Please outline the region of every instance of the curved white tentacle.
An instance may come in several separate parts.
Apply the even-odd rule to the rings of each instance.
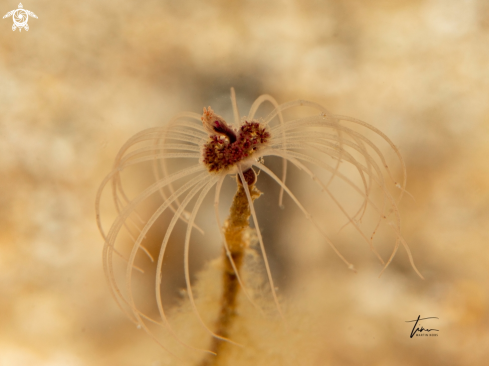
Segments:
[[[273,279],[272,277],[270,268],[265,248],[259,226],[252,198],[247,184],[244,184],[243,187],[245,191],[247,198],[249,206],[255,227],[263,258],[267,275],[271,290],[272,295],[276,306],[281,317],[285,322],[285,318],[278,300]],[[242,168],[238,165],[238,172],[242,182],[246,182],[243,172]]]

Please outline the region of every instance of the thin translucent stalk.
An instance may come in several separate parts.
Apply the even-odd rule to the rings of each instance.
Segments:
[[[216,332],[222,336],[228,337],[236,314],[237,302],[240,287],[245,290],[239,277],[239,272],[243,263],[246,250],[250,246],[249,237],[245,234],[249,227],[250,207],[243,183],[251,191],[251,202],[262,194],[256,188],[253,183],[248,186],[244,179],[240,182],[238,181],[237,191],[234,197],[230,210],[230,214],[223,228],[222,234],[225,245],[225,250],[223,250],[223,291],[221,299],[220,310],[218,318],[215,325]],[[211,349],[218,355],[216,357],[208,356],[202,360],[199,366],[210,366],[217,365],[222,355],[222,349],[227,345],[218,339],[214,338],[211,345]],[[221,178],[216,189],[216,203],[218,198],[223,179]],[[219,216],[216,210],[216,218],[220,224]]]

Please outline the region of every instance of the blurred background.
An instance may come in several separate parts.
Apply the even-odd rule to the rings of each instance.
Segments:
[[[101,251],[103,242],[95,224],[94,195],[121,145],[134,134],[146,128],[161,126],[173,115],[184,110],[199,113],[205,105],[230,115],[229,88],[235,86],[242,115],[261,93],[271,94],[281,103],[296,99],[315,100],[333,112],[359,118],[382,130],[394,141],[406,161],[408,177],[407,189],[414,198],[406,197],[400,204],[403,234],[425,279],[421,281],[412,270],[405,252],[400,250],[392,265],[379,280],[380,266],[363,242],[346,243],[342,249],[354,262],[359,271],[356,275],[346,270],[338,258],[294,216],[298,211],[278,211],[275,192],[262,202],[261,218],[278,217],[266,224],[270,258],[274,275],[287,300],[311,319],[315,344],[307,350],[313,365],[411,365],[415,364],[484,365],[489,357],[488,231],[489,209],[489,103],[489,4],[486,0],[259,1],[253,0],[231,1],[58,1],[36,0],[22,3],[39,18],[29,18],[29,31],[13,32],[11,16],[0,23],[0,365],[158,365],[167,353],[129,322],[110,296],[102,271]],[[422,325],[440,330],[437,337],[409,337],[413,323],[404,323],[420,315],[440,318]],[[19,7],[17,1],[2,1],[1,15]],[[296,191],[305,176],[290,179]],[[204,257],[220,255],[215,246]],[[285,225],[296,230],[284,232]]]

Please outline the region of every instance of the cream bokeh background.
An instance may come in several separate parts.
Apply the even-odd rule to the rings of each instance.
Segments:
[[[483,0],[265,1],[88,1],[78,2],[34,0],[22,3],[39,18],[29,18],[29,32],[11,32],[12,19],[2,19],[0,29],[0,365],[157,365],[166,353],[128,321],[112,301],[104,280],[101,262],[102,241],[95,224],[94,195],[123,141],[145,128],[163,125],[172,115],[185,110],[200,112],[203,105],[229,110],[229,88],[234,85],[242,112],[261,94],[268,93],[281,102],[297,99],[315,100],[334,112],[360,118],[383,130],[396,144],[407,162],[409,196],[400,204],[404,235],[426,280],[417,279],[402,250],[381,280],[376,278],[381,268],[360,242],[344,249],[354,258],[360,273],[352,276],[329,251],[314,243],[318,236],[311,234],[291,215],[276,212],[285,221],[269,223],[268,236],[275,238],[270,250],[278,282],[287,289],[287,298],[323,328],[313,331],[322,344],[312,357],[316,365],[410,365],[414,364],[483,365],[489,357],[488,231],[489,207],[489,103],[489,3]],[[437,316],[438,338],[411,339],[405,321],[418,316]],[[14,1],[1,2],[2,15],[18,7]],[[294,177],[295,188],[300,187],[300,177]],[[290,235],[283,228],[296,226]],[[267,208],[269,216],[279,208]]]

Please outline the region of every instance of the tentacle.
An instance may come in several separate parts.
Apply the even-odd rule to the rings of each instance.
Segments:
[[[201,122],[200,115],[190,112],[184,112],[173,117],[169,122],[166,129],[163,130],[160,134],[159,139],[155,140],[153,146],[155,150],[158,149],[160,142],[162,146],[166,146],[166,140],[170,139],[182,141],[196,144],[195,148],[201,149],[201,144],[208,136],[203,127]],[[176,128],[179,126],[191,128],[200,132],[201,134],[201,138],[193,139],[191,140],[182,138],[179,134],[170,133],[170,130],[175,131],[180,131]],[[160,166],[164,177],[168,175],[168,169],[165,159],[159,162],[155,159],[153,163],[153,174],[157,180],[161,178],[158,167]],[[199,121],[199,124],[182,121],[178,121],[178,125],[174,126],[178,120],[185,117]],[[180,204],[178,197],[176,202],[170,206],[171,211],[174,213]],[[184,211],[180,217],[180,219],[186,223],[188,222],[188,212]],[[167,198],[166,190],[162,187],[160,194],[164,200]],[[171,195],[174,191],[174,189],[172,183],[168,187]],[[197,226],[195,227],[203,234],[205,234],[203,230]],[[188,129],[182,132],[188,131]]]
[[[187,195],[184,201],[185,205],[202,189],[202,185],[212,179],[204,173],[191,180],[182,186],[171,195],[168,198],[154,213],[148,221],[143,229],[134,245],[130,256],[129,263],[133,263],[140,245],[146,234],[161,214],[169,207],[171,202],[175,200],[180,195],[189,189],[192,189]],[[128,299],[127,303],[133,312],[139,325],[144,325],[140,316],[141,312],[137,309],[132,292],[132,270],[128,266],[126,273],[126,288],[128,295]],[[157,302],[161,297],[159,292],[160,284],[160,274],[161,266],[167,242],[166,240],[160,250],[156,275],[156,284]],[[159,315],[161,315],[163,323],[179,343],[190,348],[207,353],[212,353],[212,352],[194,347],[183,342],[176,334],[166,318],[164,311]],[[179,216],[175,215],[166,232],[165,239],[168,239],[174,227],[173,223],[175,223]]]
[[[106,237],[103,250],[103,265],[105,275],[109,283],[109,287],[112,295],[120,307],[133,322],[137,322],[122,306],[119,302],[118,296],[122,299],[124,299],[115,281],[112,264],[112,254],[115,249],[115,242],[118,234],[125,221],[135,207],[152,194],[158,191],[159,187],[168,184],[168,183],[195,173],[203,169],[199,166],[193,166],[195,167],[188,168],[174,174],[166,179],[156,183],[149,187],[128,205],[124,209],[113,224]],[[128,267],[132,267],[131,263]]]
[[[180,206],[176,211],[169,225],[161,246],[160,252],[157,264],[155,290],[158,309],[161,317],[170,331],[179,342],[186,345],[184,342],[180,340],[169,324],[161,301],[161,292],[160,288],[161,280],[161,273],[164,255],[171,233],[178,220],[178,217],[183,211],[190,201],[202,188],[202,184],[201,184],[193,189],[188,194]],[[208,192],[213,185],[215,184],[216,178],[207,176],[204,181],[204,191]],[[212,354],[213,352],[206,350],[201,350]],[[192,227],[189,220],[190,229]],[[209,329],[204,324],[205,329]]]
[[[386,198],[390,201],[392,206],[394,209],[393,211],[395,214],[398,227],[400,228],[400,218],[397,207],[397,204],[390,194],[384,183],[383,177],[377,164],[371,159],[369,155],[364,156],[368,162],[369,161],[376,172],[378,174],[376,175],[369,174],[369,177],[376,182],[377,185],[382,189],[383,193],[383,199],[385,200]],[[377,228],[383,218],[387,218],[385,214],[385,203],[382,212],[378,211],[380,215],[379,219],[379,223],[377,224]],[[368,168],[367,168],[360,164],[358,164],[357,167],[369,173]],[[367,190],[365,193],[365,199],[369,200],[368,199]],[[370,243],[372,243],[373,235],[375,233],[375,229],[371,237]],[[373,244],[369,244],[372,249]],[[330,191],[328,190],[328,194],[331,195]],[[317,161],[315,165],[319,165]],[[304,159],[300,156],[299,159]],[[365,236],[363,237],[368,240]],[[381,260],[382,264],[384,262]],[[349,222],[353,223],[352,221]]]
[[[258,162],[252,164],[266,173],[274,180],[280,185],[282,186],[299,208],[305,215],[307,219],[313,223],[313,224],[318,230],[326,240],[330,246],[338,256],[347,266],[351,270],[355,271],[353,264],[347,261],[332,242],[325,233],[321,230],[319,226],[315,221],[312,216],[303,206],[300,202],[285,184],[269,169],[264,165]],[[293,162],[290,158],[288,159]]]
[[[190,141],[199,143],[208,139],[208,135],[206,132],[199,130],[198,131],[190,129],[187,127],[183,127],[179,124],[168,131],[168,134],[171,134],[166,138],[173,138],[169,136],[175,136],[181,138],[186,138],[190,139]]]
[[[415,266],[413,257],[408,245],[400,233],[399,228],[393,225],[390,225],[394,230],[397,235],[396,245],[389,259],[384,267],[380,273],[379,278],[383,273],[392,260],[398,248],[398,244],[400,241],[406,251],[411,265],[415,271],[421,279],[425,279],[424,278],[419,271],[416,266]]]
[[[193,197],[198,190],[202,189],[200,183],[209,178],[202,174],[184,185],[165,201],[152,216],[145,225],[133,247],[129,260],[129,264],[133,264],[138,250],[141,245],[142,240],[145,238],[146,234],[153,225],[156,220],[169,206],[172,201],[178,196],[193,186],[194,187],[191,192],[187,195]],[[130,308],[133,312],[137,324],[141,326],[149,336],[155,340],[162,348],[174,356],[178,358],[177,356],[161,343],[153,333],[145,324],[141,318],[143,316],[148,319],[144,314],[137,309],[132,292],[132,271],[129,265],[126,272],[126,288],[128,295],[127,301],[121,298]],[[181,344],[195,350],[213,354],[213,352],[197,348],[187,344],[179,339],[169,324],[166,318],[163,318],[163,323],[176,339]]]
[[[186,158],[190,158],[199,159],[202,155],[198,153],[163,153],[161,154],[154,154],[154,155],[137,158],[133,158],[131,161],[131,165],[140,163],[148,161],[163,159]],[[120,169],[124,169],[127,165],[123,164],[127,162],[125,160],[121,160],[121,162]]]
[[[99,230],[104,239],[107,239],[101,223],[100,214],[100,204],[101,196],[105,187],[109,182],[114,180],[120,173],[122,169],[137,163],[132,162],[128,162],[122,167],[117,167],[106,176],[100,185],[96,194],[95,206],[96,214],[96,219]],[[201,171],[205,170],[205,168],[199,164],[183,170],[168,177],[169,181],[172,182],[177,179],[181,178],[188,174],[192,174]],[[149,188],[161,185],[162,187],[166,185],[166,179],[163,179],[154,184]],[[122,212],[118,211],[119,215]],[[116,200],[117,204],[119,202]]]
[[[226,255],[231,265],[243,292],[252,305],[257,309],[263,314],[262,309],[254,302],[242,280],[238,270],[230,252],[225,236],[223,232],[219,212],[219,202],[220,192],[226,175],[223,175],[217,183],[216,187],[214,203],[214,207],[217,225],[219,230],[225,251],[226,251]]]
[[[353,118],[347,116],[339,115],[334,115],[334,117],[343,120],[358,124],[374,132],[385,140],[396,154],[401,164],[403,177],[403,181],[401,187],[398,187],[401,189],[401,193],[397,200],[398,203],[401,200],[405,190],[407,179],[407,171],[405,163],[398,149],[395,145],[383,132],[371,125],[363,121]]]
[[[215,185],[219,178],[214,177],[204,188],[198,198],[195,204],[189,220],[189,224],[187,226],[184,249],[184,264],[185,278],[187,289],[187,293],[194,312],[202,326],[206,329],[209,334],[216,338],[236,345],[243,346],[233,341],[225,337],[218,335],[211,330],[205,323],[202,318],[196,306],[190,281],[190,276],[188,262],[189,252],[190,238],[192,226],[191,226],[204,199],[207,194],[211,188]]]
[[[235,91],[234,87],[231,87],[231,99],[233,110],[234,120],[235,128],[239,128],[240,124],[240,117],[238,108],[237,103]]]
[[[377,155],[380,159],[389,176],[394,183],[396,182],[387,164],[384,156],[381,152],[379,148],[370,140],[358,132],[354,131],[347,127],[339,125],[336,129],[341,130],[354,139],[357,139],[362,141],[375,151]],[[287,129],[291,132],[287,133],[287,138],[292,138],[294,135],[297,139],[300,136],[305,138],[317,136],[323,136],[325,133],[318,131],[302,131],[301,127],[332,127],[335,126],[331,123],[321,123],[321,121],[302,121],[302,119],[296,128],[302,132],[296,133],[293,132],[293,128]],[[294,123],[291,123],[289,127],[293,127]]]
[[[306,161],[327,170],[332,171],[332,168],[328,166],[328,165],[321,161],[302,154],[296,153],[289,153],[289,154],[303,161]],[[338,176],[346,183],[350,186],[358,193],[365,198],[365,193],[354,183],[350,179],[343,175],[344,174],[339,173]],[[370,199],[367,199],[369,203],[373,208],[381,217],[381,218],[386,219],[386,216],[384,215],[385,209],[380,210],[374,202]],[[400,219],[399,215],[396,212],[396,217],[399,221]],[[383,189],[386,187],[379,186]],[[385,194],[383,199],[385,200]]]
[[[358,163],[356,159],[350,154],[343,150],[342,154],[337,150],[337,146],[329,142],[314,140],[305,143],[301,143],[297,142],[289,143],[289,147],[293,149],[297,149],[308,150],[314,149],[314,150],[325,154],[328,156],[338,159],[343,155],[344,160],[350,163],[355,166],[362,180],[365,190],[366,198],[369,190],[368,185],[365,178],[364,171],[368,173],[368,170],[362,164]],[[338,170],[334,169],[333,174],[337,174]],[[324,146],[331,146],[331,148],[327,148]],[[287,152],[282,155],[286,156]]]
[[[287,153],[301,160],[307,161],[328,170],[332,170],[333,169],[325,164],[325,163],[307,155],[302,154],[294,151],[290,151]],[[371,164],[376,170],[378,177],[378,179],[376,175],[370,175],[374,181],[383,191],[386,196],[391,197],[389,191],[385,186],[382,177],[382,175],[376,164],[373,160],[370,160]],[[267,150],[266,155],[274,155],[283,156],[283,154],[280,150],[272,149],[268,151]],[[368,173],[368,169],[364,166],[362,164],[356,163],[356,167],[361,170]],[[397,211],[397,205],[393,199],[392,201],[393,204]],[[342,179],[346,181],[344,176],[341,175]],[[371,199],[368,203],[372,204]],[[365,197],[365,193],[361,194]]]
[[[358,147],[354,144],[350,144],[352,148],[361,154],[366,161],[366,167],[359,163],[357,161],[351,154],[340,148],[337,157],[338,163],[344,154],[343,159],[356,167],[360,175],[365,188],[365,195],[363,203],[360,206],[357,213],[352,217],[355,217],[363,211],[362,217],[366,210],[371,189],[373,177],[371,167],[373,166],[380,179],[383,179],[380,170],[375,162],[362,146]],[[326,141],[321,141],[321,139],[313,139],[308,145],[330,156],[335,156],[335,154],[331,154],[329,149],[324,149],[324,145],[333,147],[337,146]],[[368,183],[365,179],[364,171],[367,175],[369,180]],[[338,164],[333,174],[338,174]],[[325,189],[329,187],[330,178],[329,182],[324,185]],[[343,144],[349,144],[346,140]]]
[[[105,235],[100,220],[100,200],[102,192],[108,182],[112,181],[113,190],[112,188],[114,204],[116,208],[118,213],[120,213],[119,199],[117,195],[117,182],[120,182],[118,165],[120,160],[126,151],[132,146],[142,140],[143,141],[147,140],[149,135],[153,134],[161,130],[161,128],[151,128],[153,129],[148,129],[136,134],[127,141],[122,147],[119,151],[115,159],[113,171],[106,176],[100,186],[97,192],[95,205],[96,213],[97,225],[101,234],[105,240]],[[123,196],[127,199],[125,195]]]
[[[348,128],[344,127],[336,127],[345,132],[349,136],[356,141],[359,147],[363,150],[361,143],[363,142],[365,143],[376,152],[388,174],[391,179],[396,185],[398,188],[402,188],[397,182],[397,185],[388,166],[387,165],[384,157],[377,146],[371,142],[368,138]],[[317,131],[311,131],[303,132],[302,129],[300,133],[293,132],[293,128],[288,134],[287,132],[287,138],[290,139],[297,140],[302,138],[309,139],[318,137],[334,139],[333,135]],[[301,127],[307,126],[312,127],[323,127],[323,123],[320,121],[315,121],[313,119],[308,121],[301,121],[299,126],[295,123],[291,123],[291,127],[295,125],[297,130]],[[325,126],[333,127],[333,123],[326,123]],[[367,169],[369,163],[374,160],[372,159],[367,161]],[[365,150],[365,156],[370,156]],[[278,140],[275,144],[279,144]],[[366,208],[366,204],[364,210],[364,212]]]
[[[342,135],[342,130],[338,128],[339,122],[335,120],[334,120],[338,125],[334,129],[338,137],[339,149],[339,156],[337,160],[335,168],[331,176],[326,184],[326,187],[329,187],[331,183],[334,179],[339,171],[340,165],[342,161],[342,156],[344,149],[343,144],[344,146],[344,141]],[[368,202],[367,198],[364,202]],[[368,192],[367,195],[368,197]]]
[[[122,146],[117,155],[114,162],[114,170],[118,169],[119,163],[126,151],[136,144],[140,142],[148,141],[153,139],[165,129],[163,128],[150,128],[138,133],[132,137]],[[118,213],[120,213],[121,207],[120,209],[117,193],[118,189],[122,194],[123,198],[128,202],[130,201],[125,194],[121,184],[120,177],[121,176],[117,175],[112,179],[112,188],[114,204],[116,208]]]
[[[132,230],[124,222],[124,228],[126,229],[129,236],[133,242],[136,242],[137,238],[135,236]],[[154,259],[153,257],[147,248],[142,245],[140,245],[141,250],[145,253],[152,263],[153,261],[154,263]],[[142,230],[140,228],[136,228],[140,231]],[[144,238],[146,238],[145,236]],[[144,271],[143,272],[144,274]]]
[[[327,117],[332,118],[328,110],[319,104],[314,102],[310,102],[301,100],[296,100],[298,101],[293,101],[285,104],[280,107],[279,116],[283,110],[297,106],[307,106],[320,110],[324,120],[328,115]],[[340,157],[337,162],[333,173],[326,185],[328,187],[338,172],[341,161],[342,143],[341,130],[335,129],[338,135],[340,147]],[[339,125],[339,121],[333,118],[333,122]],[[269,116],[264,121],[268,121]],[[280,191],[283,193],[283,190]]]
[[[289,151],[288,153],[297,158],[299,158],[304,161],[307,161],[313,164],[315,164],[328,171],[333,172],[335,168],[333,168],[324,162],[299,153]],[[365,194],[354,182],[352,182],[349,178],[338,171],[337,176],[350,186],[358,193],[364,198]],[[279,150],[274,149],[270,149],[263,154],[265,156],[274,156],[283,157],[284,154]],[[369,203],[376,211],[380,213],[380,211],[372,200],[369,199]]]
[[[279,108],[277,108],[273,111],[264,119],[263,124],[266,125],[279,113],[287,109],[298,106],[306,106],[314,108],[324,113],[325,113],[329,114],[328,110],[321,105],[317,103],[303,100],[296,100],[294,101],[288,102],[280,105]]]
[[[121,159],[119,165],[137,157],[144,157],[149,155],[152,156],[159,150],[159,154],[169,154],[182,153],[184,150],[187,154],[189,152],[200,153],[201,149],[199,147],[185,144],[167,144],[164,146],[159,146],[156,148],[152,146],[147,146],[136,150],[126,155]],[[167,150],[175,150],[179,152],[170,152]]]
[[[143,131],[135,135],[126,142],[119,151],[116,157],[114,164],[114,169],[123,169],[120,165],[122,159],[127,150],[138,143],[148,141],[155,140],[167,129],[163,128],[152,128]],[[120,192],[123,199],[127,202],[129,202],[128,198],[124,191],[119,174],[116,174],[112,180],[112,186],[113,198],[114,204],[118,213],[120,213],[122,208],[117,192]],[[136,218],[142,223],[144,223],[137,212],[135,212]]]
[[[248,117],[248,121],[251,121],[253,119],[256,112],[260,105],[267,101],[271,103],[275,108],[278,112],[279,122],[280,122],[280,126],[284,126],[284,121],[282,113],[280,107],[275,99],[271,96],[267,94],[259,96],[252,105],[249,112]],[[284,157],[282,160],[282,181],[285,182],[287,174],[287,159]],[[283,195],[284,191],[281,186],[279,194],[279,207],[283,208]],[[285,136],[285,130],[282,133],[282,147],[285,152],[287,148]]]
[[[125,169],[128,165],[132,165],[149,161],[164,159],[187,158],[191,158],[198,159],[201,157],[201,153],[163,153],[159,154],[153,154],[153,155],[136,158],[133,156],[131,156],[132,159],[128,162],[126,157],[120,161],[118,168],[120,170]],[[120,179],[117,187],[121,192],[126,200],[127,202],[127,197],[122,188],[122,183],[121,185]],[[202,234],[204,233],[202,229],[198,227],[198,229]],[[142,218],[141,220],[138,214],[139,221],[142,222]],[[182,220],[187,221],[183,217]],[[119,209],[123,207],[119,206]]]
[[[399,247],[399,238],[397,238],[395,244],[394,248],[390,256],[384,266],[379,275],[379,278],[383,275],[384,271],[385,271],[392,261]],[[424,279],[421,275],[417,270],[415,266],[414,266],[416,273],[423,279]]]
[[[396,242],[396,246],[393,251],[391,255],[391,261],[398,247],[397,240],[402,243],[408,255],[409,260],[411,265],[417,274],[422,278],[423,278],[416,266],[415,266],[413,258],[409,248],[407,244],[401,235],[400,231],[400,227],[399,223],[400,219],[398,211],[396,202],[391,196],[388,191],[384,191],[384,195],[390,201],[393,208],[394,213],[396,214],[396,218],[398,222],[396,225],[390,225],[394,230],[397,237]],[[301,157],[297,157],[304,160],[308,160],[314,164],[321,166],[321,162],[315,161],[312,159],[305,156]],[[380,214],[381,212],[371,201],[370,203]],[[289,160],[294,163],[291,157],[294,153],[289,152]],[[384,266],[382,273],[390,262],[389,260]],[[355,184],[351,186],[355,188]]]
[[[288,133],[286,139],[292,141],[306,140],[309,142],[324,141],[329,146],[338,150],[337,164],[331,176],[326,184],[328,188],[332,180],[338,172],[343,150],[344,149],[343,145],[350,147],[359,152],[366,159],[367,167],[367,173],[369,177],[369,182],[366,187],[366,196],[363,203],[359,208],[359,212],[363,210],[362,217],[366,210],[371,184],[371,177],[370,166],[373,160],[363,144],[363,141],[354,135],[349,136],[355,140],[356,144],[347,140],[344,140],[341,136],[342,131],[338,130],[338,136],[332,134],[316,131],[310,131],[298,133]],[[275,139],[271,146],[272,148],[280,144],[280,139]],[[339,144],[338,148],[337,146],[325,140],[337,141]],[[353,216],[358,216],[358,213]]]
[[[304,165],[292,157],[288,159],[300,169],[305,171],[330,197],[336,205],[343,213],[349,221],[355,228],[368,244],[371,250],[377,257],[382,264],[385,263],[373,245],[372,241],[368,239],[361,229],[360,229],[358,225],[351,217],[340,203],[327,187]]]
[[[367,204],[370,190],[370,185],[366,182],[363,170],[366,170],[367,174],[369,174],[369,179],[371,180],[370,164],[367,168],[365,168],[357,162],[355,158],[348,153],[344,151],[340,152],[336,151],[337,150],[337,146],[326,141],[313,140],[307,143],[290,143],[290,147],[295,149],[299,149],[310,150],[311,148],[332,157],[336,157],[339,160],[343,153],[344,159],[354,165],[358,171],[363,183],[365,189],[364,200],[358,212],[360,212]],[[326,183],[322,189],[323,191],[329,187]],[[334,169],[333,174],[338,174],[337,168]],[[323,146],[331,146],[333,149],[328,149]],[[286,156],[281,151],[281,155]]]
[[[266,253],[256,214],[254,207],[253,201],[247,184],[242,184],[245,191],[253,220],[254,222],[256,231],[262,254],[268,279],[270,286],[272,295],[276,306],[281,317],[285,322],[285,318],[279,303],[276,292],[274,282],[272,277],[271,272]],[[238,165],[238,172],[242,182],[246,182],[243,172],[242,168]]]
[[[187,136],[187,134],[181,133],[172,132],[168,132],[166,136],[165,135],[165,139],[181,141],[186,142],[199,146],[204,142],[208,139],[194,137],[192,136]]]
[[[200,158],[200,148],[196,147],[191,147],[190,145],[176,144],[167,144],[167,146],[159,148],[162,150],[176,149],[180,151],[185,150],[193,151],[198,153],[184,153],[178,152],[171,153],[167,152],[158,154],[154,154],[155,150],[154,148],[150,146],[142,148],[125,155],[124,158],[119,161],[118,169],[122,170],[127,166],[149,161],[161,159],[184,158],[194,158],[198,159]],[[121,194],[127,204],[129,200],[123,189],[120,178],[117,185],[117,189]],[[140,223],[145,223],[136,212],[135,213]],[[125,203],[121,202],[118,206],[119,210],[124,207]],[[140,231],[140,227],[136,223],[131,220],[136,228]],[[143,155],[148,152],[153,153],[152,155],[146,156]],[[204,233],[202,229],[198,227],[196,227],[202,234]],[[148,253],[149,258],[153,261],[152,256]],[[127,228],[128,232],[131,233],[130,229]]]
[[[366,235],[363,232],[358,225],[346,211],[343,206],[336,198],[321,180],[306,167],[298,161],[293,161],[293,163],[301,167],[319,186],[323,188],[333,201],[336,205],[343,213],[349,221],[355,228],[357,231],[364,239],[368,244],[371,250],[377,257],[382,264],[384,264],[384,261],[373,245],[372,241],[368,239]]]

